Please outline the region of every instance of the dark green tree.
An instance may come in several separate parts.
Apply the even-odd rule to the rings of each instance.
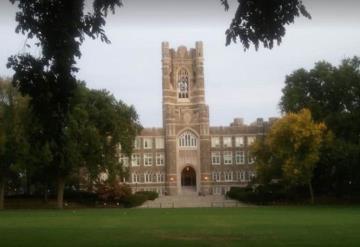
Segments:
[[[238,6],[234,17],[229,27],[226,31],[226,45],[228,45],[232,42],[236,43],[239,38],[245,50],[249,49],[250,45],[253,44],[257,50],[261,43],[266,48],[271,49],[274,45],[274,43],[280,44],[286,33],[285,26],[294,23],[296,17],[302,15],[310,19],[311,17],[301,0],[238,0]],[[226,11],[229,9],[229,0],[221,0],[221,2],[224,6]]]
[[[10,81],[7,81],[0,78],[0,209],[3,209],[4,205],[4,200],[6,181],[11,174],[16,172],[16,167],[19,167],[24,162],[24,158],[27,154],[28,143],[24,137],[25,133],[24,119],[27,114],[27,99],[21,96],[16,89],[11,85]]]
[[[325,62],[320,62],[316,64],[314,68],[308,71],[304,69],[300,69],[287,76],[280,104],[280,107],[283,112],[297,112],[303,108],[307,108],[311,110],[313,116],[316,121],[323,121],[334,134],[334,140],[324,145],[318,166],[315,172],[315,185],[325,193],[335,193],[338,195],[343,195],[347,193],[357,193],[360,188],[360,167],[359,169],[360,158],[360,60],[357,56],[351,59],[346,59],[337,67]]]
[[[123,174],[123,168],[119,161],[119,153],[120,155],[119,144],[121,147],[121,151],[130,158],[133,149],[135,137],[137,136],[142,128],[138,120],[138,116],[133,106],[129,106],[122,102],[115,99],[108,91],[102,90],[89,90],[82,82],[79,86],[73,101],[74,105],[71,115],[71,124],[68,131],[70,139],[74,141],[76,148],[69,151],[76,152],[80,160],[74,159],[74,167],[78,164],[77,168],[86,168],[90,175],[91,179],[97,179],[100,172],[107,172],[110,178],[114,178]]]
[[[76,81],[75,74],[78,70],[76,66],[76,59],[81,57],[80,47],[86,36],[93,38],[100,37],[103,42],[110,43],[104,32],[105,20],[109,10],[114,12],[115,7],[123,5],[121,0],[93,0],[92,12],[85,12],[85,0],[50,0],[46,1],[30,0],[9,0],[14,4],[16,4],[19,10],[16,15],[18,25],[15,32],[25,34],[27,38],[36,40],[36,45],[41,48],[42,55],[37,58],[28,53],[10,57],[8,63],[8,67],[14,70],[13,84],[17,86],[22,94],[30,96],[30,106],[42,129],[41,138],[43,145],[48,145],[52,155],[52,168],[57,178],[57,191],[58,207],[63,208],[63,195],[65,179],[69,174],[70,170],[69,157],[67,153],[72,144],[68,141],[69,114],[71,107],[70,103],[76,88]]]

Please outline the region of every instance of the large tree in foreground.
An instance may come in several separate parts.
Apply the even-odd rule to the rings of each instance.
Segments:
[[[312,179],[315,167],[319,159],[320,149],[326,128],[322,123],[318,124],[313,121],[309,110],[303,109],[298,114],[290,113],[274,123],[265,139],[256,142],[253,148],[253,153],[256,157],[257,167],[257,172],[260,178],[275,179],[281,179],[290,186],[297,185],[307,185],[310,193],[311,201],[314,202],[314,196],[312,184]]]
[[[102,41],[109,42],[104,32],[105,18],[109,10],[114,11],[116,6],[121,6],[121,0],[93,0],[92,12],[85,12],[85,0],[49,0],[45,1],[33,0],[9,0],[14,4],[16,4],[19,10],[16,15],[17,25],[16,32],[25,34],[29,39],[34,38],[37,46],[41,49],[41,57],[35,57],[30,54],[24,54],[10,57],[7,66],[15,71],[13,82],[19,89],[22,94],[30,96],[30,106],[42,129],[41,141],[48,145],[52,155],[52,169],[57,177],[58,197],[58,207],[62,209],[64,182],[70,171],[68,159],[69,144],[67,129],[69,124],[69,114],[71,110],[71,101],[76,88],[76,81],[75,74],[78,70],[75,65],[76,59],[81,57],[80,47],[86,36],[93,38],[100,37]]]
[[[316,171],[316,182],[318,187],[325,193],[329,194],[335,193],[339,196],[354,193],[359,194],[360,184],[360,77],[360,57],[354,57],[352,58],[343,60],[339,66],[334,66],[326,62],[318,62],[311,70],[300,69],[287,76],[280,104],[280,108],[284,113],[289,112],[298,112],[303,108],[307,108],[311,111],[312,115],[315,120],[324,122],[327,126],[334,134],[334,142],[326,146],[322,152],[320,161]]]
[[[234,17],[229,27],[226,32],[226,45],[228,45],[232,42],[235,42],[239,39],[246,51],[253,44],[257,50],[261,43],[266,48],[271,49],[274,45],[274,43],[280,44],[286,33],[285,26],[294,23],[296,17],[302,15],[310,19],[311,17],[301,0],[238,0],[238,6]],[[227,11],[229,8],[229,0],[221,0],[221,2]]]

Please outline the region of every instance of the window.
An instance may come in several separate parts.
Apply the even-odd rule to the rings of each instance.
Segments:
[[[217,182],[220,181],[221,181],[221,172],[217,172],[216,171],[212,172],[212,180]]]
[[[212,155],[212,164],[215,165],[220,165],[221,163],[221,156],[220,152],[212,152],[211,157]]]
[[[178,98],[181,99],[187,99],[189,96],[189,78],[188,73],[185,69],[181,69],[179,72],[178,77]]]
[[[137,183],[141,182],[141,179],[139,174],[135,173],[133,173],[132,176],[132,181],[133,183]]]
[[[164,138],[156,138],[155,141],[155,145],[156,149],[164,149]]]
[[[157,180],[156,181],[160,183],[163,182],[165,182],[165,174],[163,173],[157,173],[156,176],[157,176]]]
[[[245,171],[245,181],[250,181],[250,175],[248,171]]]
[[[254,157],[251,155],[251,152],[248,152],[248,156],[247,154],[248,160],[248,164],[253,164],[255,161]]]
[[[235,158],[236,160],[236,164],[244,164],[245,162],[245,156],[244,151],[237,151],[236,154]]]
[[[152,139],[150,138],[145,138],[143,139],[144,143],[144,149],[152,149]]]
[[[138,150],[141,149],[141,138],[136,138],[134,144],[134,149]]]
[[[144,183],[151,183],[152,181],[152,174],[147,172],[145,173],[144,174]]]
[[[235,146],[238,147],[243,147],[244,145],[244,137],[235,137]]]
[[[156,153],[156,165],[159,166],[163,166],[164,164],[164,154],[162,153]]]
[[[230,137],[223,137],[223,146],[224,148],[228,147],[232,147],[232,138]]]
[[[127,158],[124,154],[120,154],[119,161],[123,166],[127,167],[129,165],[129,161],[128,156]]]
[[[192,148],[196,148],[197,146],[197,137],[190,131],[186,131],[180,135],[179,140],[179,146],[181,147]]]
[[[238,171],[238,180],[242,182],[245,182],[245,172],[243,171]]]
[[[141,158],[140,154],[132,154],[131,161],[131,165],[134,166],[140,166]]]
[[[251,136],[247,137],[247,145],[249,146],[253,144],[255,142],[256,138],[255,136]]]
[[[145,153],[144,156],[144,166],[152,166],[153,162],[152,159],[153,161],[153,157],[152,153]]]
[[[233,172],[231,171],[227,171],[225,172],[224,173],[224,180],[227,181],[233,181]]]
[[[220,138],[218,137],[212,137],[211,140],[211,147],[215,148],[220,147]]]
[[[224,151],[224,164],[227,165],[231,165],[233,163],[233,159],[232,152],[230,151]]]

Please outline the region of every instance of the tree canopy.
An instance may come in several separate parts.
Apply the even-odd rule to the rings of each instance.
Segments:
[[[52,155],[52,167],[57,176],[58,184],[58,207],[62,208],[64,181],[69,174],[69,156],[67,152],[71,149],[67,131],[70,123],[71,101],[77,87],[75,74],[78,70],[76,66],[76,59],[81,57],[80,47],[86,36],[94,39],[98,37],[103,41],[109,43],[108,39],[104,32],[105,20],[109,10],[115,12],[115,7],[123,5],[121,0],[93,0],[92,12],[85,12],[85,0],[76,0],[72,1],[60,0],[39,1],[35,0],[9,0],[14,4],[16,4],[19,10],[16,15],[17,26],[15,32],[24,34],[30,39],[35,39],[42,52],[40,57],[35,57],[30,54],[22,54],[10,57],[7,66],[15,71],[13,78],[13,83],[23,95],[30,95],[30,107],[38,121],[42,133],[39,137],[44,144],[48,145]]]
[[[319,159],[320,149],[320,145],[324,139],[326,127],[323,123],[315,123],[312,119],[310,110],[304,109],[297,113],[290,113],[275,122],[270,131],[263,141],[258,141],[253,148],[253,154],[255,155],[257,164],[257,172],[261,178],[272,179],[280,179],[290,185],[308,185],[309,190],[312,202],[314,201],[312,182],[313,173],[316,165]]]
[[[302,15],[310,19],[311,17],[301,0],[238,0],[239,4],[234,17],[229,27],[226,31],[226,45],[228,45],[232,42],[236,43],[239,38],[245,50],[249,49],[252,43],[257,50],[260,44],[269,49],[273,48],[275,41],[278,45],[282,42],[282,38],[285,36],[286,32],[285,26],[294,23],[296,17]],[[221,0],[221,2],[227,11],[230,8],[228,0]]]
[[[11,85],[9,80],[4,80],[0,78],[0,209],[2,209],[4,205],[4,192],[6,180],[13,171],[15,167],[25,161],[24,156],[28,148],[25,131],[25,126],[27,114],[27,99],[21,96],[16,89]]]
[[[320,162],[316,171],[316,179],[315,180],[325,193],[335,193],[338,195],[343,195],[349,193],[358,193],[360,186],[360,170],[359,168],[360,156],[360,60],[357,56],[353,58],[343,60],[339,66],[334,66],[324,61],[316,63],[315,67],[309,70],[300,69],[287,76],[280,104],[280,107],[283,112],[297,112],[304,108],[308,108],[316,121],[323,121],[334,134],[334,138],[333,142],[328,143],[322,152]]]

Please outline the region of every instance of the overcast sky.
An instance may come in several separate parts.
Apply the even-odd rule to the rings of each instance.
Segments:
[[[286,75],[301,67],[309,69],[319,60],[326,60],[337,65],[342,59],[356,55],[360,56],[360,1],[352,0],[335,1],[330,0],[324,1],[309,0],[303,1],[314,19],[310,20],[303,18],[296,19],[296,24],[288,27],[286,36],[281,45],[270,50],[262,49],[244,52],[240,44],[233,44],[225,48],[225,31],[232,19],[237,1],[232,1],[230,12],[224,12],[219,0],[125,0],[123,8],[117,10],[116,15],[109,17],[105,31],[112,42],[110,45],[88,39],[82,46],[83,55],[78,64],[79,69],[78,79],[85,80],[90,88],[105,88],[114,94],[117,98],[135,106],[145,127],[162,126],[161,93],[161,41],[169,41],[172,48],[182,45],[193,48],[196,40],[204,41],[206,100],[210,107],[210,122],[212,126],[227,125],[236,117],[243,117],[248,124],[258,117],[266,118],[280,115],[278,105]],[[0,0],[0,76],[11,76],[13,72],[5,67],[8,56],[29,50],[24,45],[26,41],[25,36],[14,34],[16,8],[4,0]],[[32,50],[35,54],[40,52]]]

